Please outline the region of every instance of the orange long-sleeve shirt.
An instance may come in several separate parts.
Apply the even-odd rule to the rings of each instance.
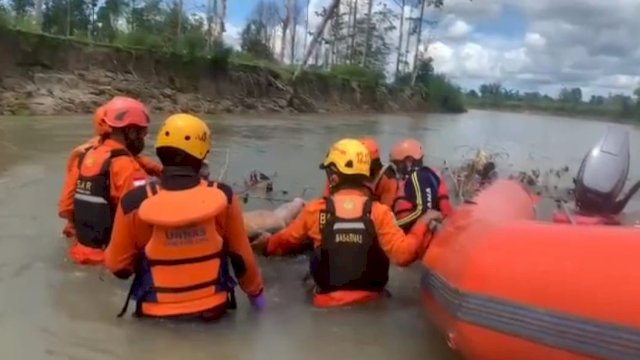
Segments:
[[[374,224],[380,246],[392,262],[400,266],[408,266],[420,256],[425,244],[425,236],[427,232],[427,225],[422,222],[417,222],[409,233],[405,234],[396,224],[394,216],[390,208],[378,202],[374,202],[371,211],[371,218]],[[266,255],[283,255],[300,247],[307,238],[313,241],[314,247],[320,246],[321,238],[320,218],[326,207],[325,199],[318,199],[309,202],[295,220],[284,229],[269,238],[265,250]],[[363,194],[364,191],[348,189],[338,191],[334,196],[345,195]]]
[[[125,195],[119,205],[116,214],[110,243],[105,252],[105,265],[112,272],[120,277],[128,277],[133,273],[135,263],[137,258],[151,238],[153,227],[140,219],[137,210],[147,197],[146,187],[139,187],[132,190]],[[216,184],[229,197],[230,203],[223,212],[216,216],[215,220],[218,231],[226,243],[229,257],[240,286],[244,292],[251,296],[259,294],[262,290],[263,286],[262,278],[245,230],[242,212],[238,199],[230,187],[224,184]],[[199,184],[200,179],[197,175],[187,178],[166,176],[161,177],[162,188],[173,191],[183,190]]]

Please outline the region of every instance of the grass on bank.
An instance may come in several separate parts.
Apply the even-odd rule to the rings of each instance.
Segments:
[[[172,59],[184,64],[208,62],[208,66],[217,71],[226,71],[229,66],[253,67],[269,70],[284,82],[290,81],[295,70],[295,65],[284,65],[274,61],[262,60],[246,52],[237,51],[223,44],[214,45],[213,49],[207,53],[198,39],[187,36],[174,46],[168,46],[157,37],[144,34],[126,34],[116,38],[113,43],[98,42],[85,38],[56,36],[39,32],[33,29],[19,28],[8,28],[7,23],[3,24],[0,15],[0,31],[9,36],[18,36],[21,40],[33,45],[45,45],[45,48],[62,50],[65,45],[79,45],[89,47],[96,47],[138,53],[142,52]],[[311,66],[303,72],[301,79],[315,79],[332,83],[353,82],[365,87],[384,87],[388,89],[395,90],[406,88],[407,84],[387,84],[384,74],[355,65],[335,65],[329,71]],[[430,80],[416,85],[422,89],[432,110],[447,112],[465,112],[461,91],[447,79],[443,76],[433,75]]]

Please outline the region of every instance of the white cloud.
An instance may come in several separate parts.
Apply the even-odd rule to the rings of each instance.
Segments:
[[[640,44],[634,40],[640,31],[640,0],[485,0],[481,1],[459,0],[446,0],[442,10],[427,9],[426,18],[439,20],[438,28],[425,28],[423,40],[431,43],[427,53],[433,57],[436,70],[452,77],[463,86],[476,86],[482,82],[499,81],[506,86],[526,90],[540,90],[555,96],[562,86],[582,86],[586,93],[630,92],[639,85]],[[498,20],[506,6],[523,14],[525,27],[523,34],[514,34],[505,29],[503,34],[492,33],[488,35],[480,31]],[[330,0],[310,0],[309,30],[314,31],[320,20],[315,11],[328,4]],[[239,45],[239,34],[243,24],[227,24],[226,42]],[[298,57],[302,55],[303,24],[297,27]],[[397,30],[390,35],[389,39],[395,49],[399,34]],[[388,70],[395,70],[395,50],[389,60]],[[381,0],[390,8],[398,10],[395,0]],[[411,44],[408,59],[412,61],[415,44]],[[407,5],[404,9],[405,16],[409,14],[410,9]]]
[[[242,27],[231,23],[225,23],[225,32],[223,35],[223,39],[224,43],[230,45],[236,49],[240,49],[241,35]]]
[[[524,42],[526,46],[533,48],[538,50],[543,48],[546,44],[546,39],[539,34],[534,32],[529,32],[527,33],[526,33]]]
[[[447,36],[451,38],[462,38],[468,35],[472,31],[472,27],[463,20],[457,19],[454,23],[449,26],[447,30]]]

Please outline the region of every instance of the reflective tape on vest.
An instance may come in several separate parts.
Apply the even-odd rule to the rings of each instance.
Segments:
[[[74,198],[78,200],[83,201],[94,203],[100,203],[105,204],[109,202],[103,198],[98,196],[82,194],[77,194],[77,192],[74,196]]]
[[[361,222],[352,222],[354,223],[348,222],[339,222],[334,224],[333,229],[336,230],[364,230],[365,228],[365,224]]]

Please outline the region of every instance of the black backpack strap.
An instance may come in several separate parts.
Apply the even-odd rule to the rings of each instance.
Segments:
[[[227,205],[231,205],[233,198],[233,189],[229,186],[223,183],[216,182],[212,180],[208,180],[207,182],[207,186],[210,187],[215,187],[222,191],[225,195],[227,199]]]
[[[103,173],[107,173],[109,169],[111,162],[112,159],[117,157],[126,156],[131,156],[131,154],[128,150],[121,148],[117,148],[119,149],[114,149],[110,151],[109,157],[105,160],[101,168],[100,172]]]
[[[326,205],[326,209],[327,214],[334,218],[335,214],[335,205],[333,200],[332,197],[328,196],[329,197],[324,197],[324,198]]]
[[[115,149],[111,150],[110,154],[110,158],[113,158],[123,156],[130,156],[131,154],[129,151],[123,148],[117,148],[119,149]]]
[[[372,209],[373,201],[371,198],[367,198],[363,206],[362,216],[365,217],[369,217],[371,214]]]

